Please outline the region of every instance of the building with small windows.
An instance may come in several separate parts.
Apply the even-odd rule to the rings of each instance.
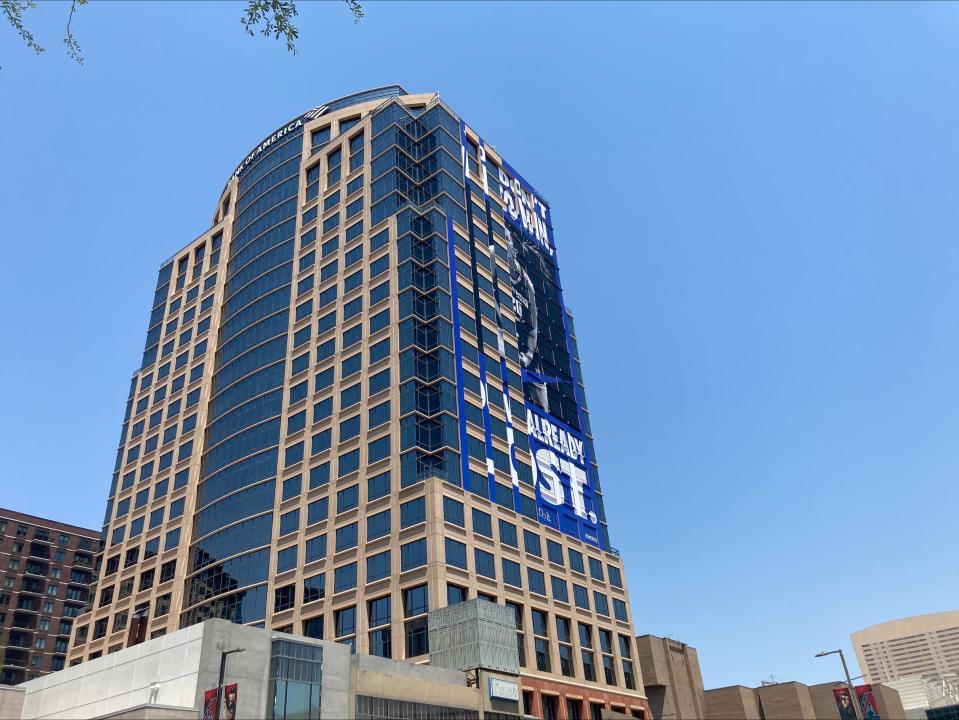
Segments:
[[[550,206],[540,193],[436,94],[412,94],[390,85],[331,101],[290,120],[255,146],[238,165],[217,200],[210,228],[160,266],[140,368],[133,375],[104,521],[97,595],[75,629],[70,662],[89,660],[212,618],[339,642],[362,654],[425,663],[429,654],[428,612],[480,596],[514,612],[525,708],[545,718],[599,717],[604,710],[639,717],[649,713],[636,663],[632,619],[621,558],[611,544],[572,316],[563,299]]]
[[[94,575],[94,560],[99,547],[99,532],[0,508],[0,566],[3,572],[3,585],[0,589],[0,683],[13,685],[64,668],[74,619],[85,609]]]

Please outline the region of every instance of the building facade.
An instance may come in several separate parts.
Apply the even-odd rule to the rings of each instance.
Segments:
[[[526,706],[539,717],[596,717],[604,708],[634,715],[648,712],[639,675],[622,559],[610,544],[572,317],[563,300],[549,205],[504,159],[434,94],[408,94],[396,85],[330,101],[281,126],[242,160],[220,196],[211,227],[160,267],[141,367],[133,375],[106,511],[97,596],[75,631],[70,662],[81,662],[213,617],[347,643],[360,653],[420,661],[428,655],[426,612],[469,598],[484,597],[514,609]]]
[[[842,711],[836,693],[850,695],[844,682],[826,683],[808,686],[798,682],[786,682],[765,685],[755,688],[738,685],[705,690],[705,720],[855,720],[855,710],[849,705]],[[893,688],[881,684],[856,687],[858,697],[863,708],[863,718],[878,717],[884,720],[905,720],[909,717],[904,710],[898,694]],[[676,716],[685,719],[685,714]]]
[[[654,720],[702,720],[705,716],[704,686],[696,649],[677,640],[647,634],[636,637],[637,657],[647,698]]]
[[[2,656],[2,684],[14,685],[64,667],[74,620],[85,609],[94,575],[94,559],[99,547],[99,532],[0,508],[0,568],[4,569],[3,586],[0,590],[0,652]]]
[[[873,683],[891,681],[912,676],[929,677],[959,673],[959,610],[910,617],[878,624],[853,633],[850,637],[862,672],[867,681]]]
[[[415,717],[427,720],[502,720],[518,717],[515,711],[507,715],[496,710],[497,698],[490,698],[484,685],[468,685],[463,672],[352,653],[342,644],[249,627],[215,619],[195,625],[27,683],[0,693],[0,707],[6,706],[5,720],[50,720],[84,718],[102,718],[148,720],[195,720],[208,714],[217,692],[222,652],[228,649],[219,717],[240,720],[334,720]]]

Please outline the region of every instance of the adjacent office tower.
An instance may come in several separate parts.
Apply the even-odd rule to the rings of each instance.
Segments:
[[[0,567],[3,571],[3,586],[0,590],[0,647],[3,684],[14,685],[64,667],[73,621],[85,608],[94,574],[94,558],[100,540],[97,531],[53,521],[0,508]]]
[[[402,659],[427,659],[427,611],[479,595],[515,609],[527,707],[541,716],[596,714],[600,703],[637,714],[644,705],[621,560],[610,543],[571,315],[563,302],[549,204],[514,168],[433,94],[411,95],[391,85],[332,101],[284,124],[247,154],[221,192],[211,228],[161,265],[140,369],[132,379],[103,530],[104,548],[96,601],[78,624],[70,659],[77,662],[213,617],[349,643],[356,651]]]

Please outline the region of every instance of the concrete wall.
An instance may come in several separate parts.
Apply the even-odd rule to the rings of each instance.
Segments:
[[[20,718],[22,714],[22,710],[25,697],[25,690],[21,687],[13,687],[0,685],[0,718]]]
[[[466,686],[466,675],[462,672],[429,666],[404,663],[366,655],[354,655],[352,659],[352,679],[355,694],[425,703],[449,707],[480,710],[481,695],[477,689]],[[356,708],[350,708],[351,716]]]
[[[756,689],[759,699],[761,710],[765,720],[787,720],[810,719],[815,718],[813,705],[807,685],[796,682],[789,682],[772,685],[762,686]]]
[[[152,683],[160,683],[155,703],[164,706],[194,709],[197,692],[197,678],[205,625],[196,625],[179,632],[157,638],[119,652],[107,655],[24,683],[25,696],[22,717],[26,720],[45,718],[91,718],[112,715],[137,706],[150,704]]]
[[[703,720],[705,709],[704,689],[696,649],[675,640],[649,635],[636,637],[637,656],[652,715],[655,720]]]
[[[705,705],[705,717],[709,720],[762,720],[757,698],[753,689],[738,685],[704,691]]]

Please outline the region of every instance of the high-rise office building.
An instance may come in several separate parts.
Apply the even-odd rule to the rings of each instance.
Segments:
[[[0,590],[0,662],[2,666],[1,683],[14,685],[64,667],[74,619],[84,610],[94,577],[94,558],[99,545],[99,535],[97,531],[0,508],[0,569],[3,573],[3,586]]]
[[[331,101],[289,121],[257,145],[236,168],[218,200],[211,227],[160,267],[140,370],[133,375],[103,528],[104,551],[95,603],[78,624],[70,659],[77,662],[213,617],[348,643],[360,652],[407,660],[427,657],[427,611],[479,595],[515,609],[526,707],[542,717],[589,717],[606,707],[636,714],[645,711],[622,561],[610,544],[571,314],[564,304],[548,203],[510,164],[438,98],[389,86]]]

